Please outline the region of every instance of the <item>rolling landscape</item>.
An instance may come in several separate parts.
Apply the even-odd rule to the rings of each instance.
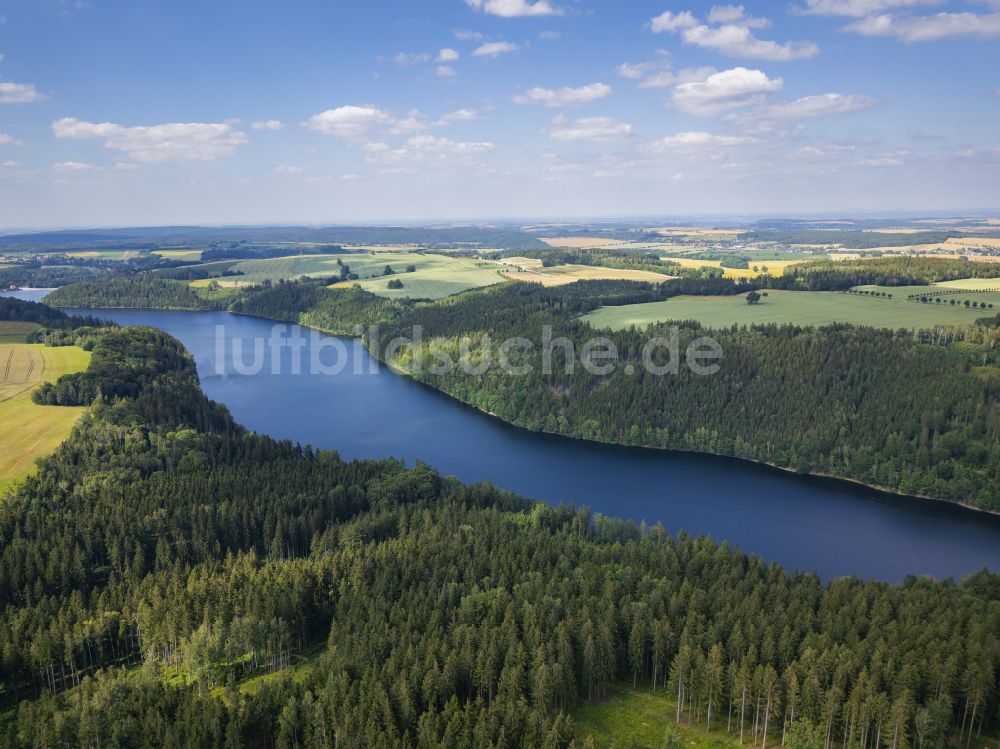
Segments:
[[[963,0],[796,0],[790,4],[598,3],[591,0],[450,0],[446,2],[137,4],[116,0],[0,2],[0,746],[16,748],[437,749],[997,749],[1000,745],[1000,308],[1000,6]]]

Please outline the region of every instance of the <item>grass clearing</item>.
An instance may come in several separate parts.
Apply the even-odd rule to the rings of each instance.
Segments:
[[[610,686],[608,698],[598,703],[584,703],[574,711],[577,741],[580,745],[590,737],[599,749],[614,747],[632,747],[636,749],[658,749],[662,744],[667,725],[675,726],[683,747],[695,749],[726,749],[739,746],[738,734],[730,735],[725,732],[725,713],[713,720],[713,731],[707,732],[703,724],[697,727],[675,723],[675,703],[662,692],[653,693],[623,684]]]
[[[706,326],[715,328],[768,323],[819,326],[835,323],[844,323],[894,329],[915,329],[932,328],[938,325],[969,325],[990,312],[947,304],[925,304],[906,300],[905,294],[889,299],[835,292],[784,291],[770,290],[758,305],[747,305],[745,295],[703,297],[683,296],[659,302],[601,308],[583,317],[594,328],[624,329],[634,325],[641,329],[651,324],[671,320],[697,320]]]
[[[42,381],[55,381],[60,375],[84,370],[89,363],[90,353],[75,347],[47,347],[41,344],[0,344],[0,422],[5,426],[0,433],[0,493],[5,493],[13,484],[33,472],[38,458],[51,452],[67,437],[76,421],[85,410],[81,407],[44,406],[32,402],[31,393]]]
[[[20,321],[0,321],[0,344],[11,344],[24,343],[28,334],[40,327],[37,323]]]
[[[537,271],[526,270],[522,271],[502,271],[504,277],[514,281],[534,283],[539,283],[547,287],[555,287],[575,283],[578,279],[566,276],[559,277],[547,275]]]

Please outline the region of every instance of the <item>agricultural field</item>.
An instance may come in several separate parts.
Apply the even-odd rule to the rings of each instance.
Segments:
[[[0,321],[0,344],[17,343],[24,343],[28,334],[40,327],[37,323],[17,321]]]
[[[46,347],[40,344],[0,344],[0,421],[3,425],[0,435],[0,494],[33,471],[36,459],[53,451],[68,435],[85,408],[37,405],[31,401],[31,393],[42,381],[55,381],[60,375],[85,370],[91,354],[75,347]]]
[[[720,711],[719,719],[713,719],[712,732],[707,732],[703,723],[696,727],[675,723],[674,718],[676,709],[675,702],[667,697],[665,692],[653,693],[645,690],[633,689],[631,685],[619,684],[610,686],[608,697],[600,702],[582,704],[574,713],[578,744],[582,746],[589,736],[597,749],[610,749],[614,747],[631,747],[635,749],[659,749],[663,744],[667,725],[672,726],[678,741],[685,749],[729,749],[740,746],[738,733],[730,735],[725,732],[726,716]]]
[[[502,282],[503,278],[495,265],[469,259],[448,257],[434,254],[392,253],[380,253],[376,255],[355,255],[341,256],[352,272],[358,273],[361,279],[339,282],[334,287],[359,286],[380,296],[402,298],[427,299],[439,299],[474,288],[479,288]],[[395,280],[403,283],[402,289],[389,288],[388,283]],[[386,264],[395,272],[391,275],[383,275]],[[406,272],[406,268],[412,265],[416,269],[412,272]]]
[[[537,264],[516,264],[512,262],[518,258],[509,258],[504,261],[504,265],[514,265],[518,270],[503,271],[503,276],[512,280],[539,283],[545,286],[561,286],[581,280],[624,280],[658,282],[668,280],[671,276],[649,271],[634,269],[621,269],[598,266],[568,264],[543,268],[540,261],[533,261]]]
[[[815,258],[810,257],[801,259],[787,260],[756,260],[749,262],[750,267],[746,269],[723,268],[724,276],[731,278],[754,278],[765,273],[776,276],[781,275],[788,266],[801,263]],[[702,260],[694,258],[669,256],[660,259],[671,262],[676,262],[684,268],[704,268],[708,267],[717,268],[721,267],[722,260]],[[758,270],[752,270],[756,266]]]
[[[617,247],[630,244],[627,240],[616,239],[601,237],[563,237],[545,238],[543,237],[539,240],[551,247],[557,248],[580,249],[589,249]]]
[[[745,296],[679,297],[660,302],[600,308],[582,318],[595,328],[623,329],[634,325],[642,328],[654,323],[670,320],[697,320],[707,327],[774,323],[819,326],[835,323],[844,323],[894,329],[923,329],[943,325],[969,325],[990,312],[946,304],[926,304],[908,300],[897,291],[893,299],[837,292],[782,291],[772,290],[757,305],[747,305]]]
[[[203,251],[201,250],[189,250],[155,250],[151,253],[169,260],[175,260],[196,262],[201,260]]]
[[[141,254],[135,251],[119,250],[98,250],[94,251],[78,251],[64,253],[69,257],[84,259],[126,260],[136,257]]]

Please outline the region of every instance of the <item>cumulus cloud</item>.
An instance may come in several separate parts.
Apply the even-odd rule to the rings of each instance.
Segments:
[[[947,38],[967,36],[983,38],[1000,37],[1000,13],[980,14],[969,12],[956,13],[944,12],[931,15],[903,17],[898,17],[891,14],[884,14],[865,17],[848,25],[843,29],[867,36],[890,36],[907,43],[931,41]]]
[[[532,2],[528,0],[464,0],[473,9],[489,14],[506,18],[521,17],[563,15],[562,9],[554,5],[548,0],[536,0]]]
[[[437,60],[439,62],[452,62],[458,60],[460,56],[458,51],[451,48],[443,48],[438,51]]]
[[[227,123],[172,123],[159,125],[129,127],[109,122],[93,123],[73,118],[64,118],[54,122],[52,126],[55,137],[69,139],[95,139],[103,142],[104,147],[124,152],[135,161],[151,163],[182,161],[211,160],[232,154],[238,146],[248,142],[246,134]]]
[[[477,47],[472,53],[473,56],[480,57],[496,57],[502,54],[514,52],[520,48],[518,44],[510,42],[490,42]]]
[[[718,5],[711,8],[707,17],[707,23],[702,23],[689,11],[675,13],[668,11],[650,20],[650,28],[656,33],[679,33],[684,43],[716,51],[731,57],[780,61],[811,58],[819,54],[819,47],[811,42],[791,42],[781,43],[757,38],[750,29],[770,27],[770,21],[764,18],[747,17],[743,5]]]
[[[259,121],[251,122],[251,129],[259,131],[277,131],[283,129],[284,125],[281,121],[272,119],[273,120]]]
[[[678,108],[688,113],[706,116],[749,105],[758,102],[766,95],[779,91],[783,86],[783,79],[779,78],[772,79],[760,70],[738,67],[729,70],[713,73],[703,80],[684,83],[677,85],[672,92],[672,102]]]
[[[647,149],[657,151],[662,151],[692,149],[711,147],[732,147],[745,145],[755,142],[751,137],[715,134],[702,131],[688,131],[665,137],[648,144]]]
[[[524,93],[513,96],[512,101],[519,104],[539,103],[548,108],[559,108],[580,105],[607,97],[612,93],[611,86],[600,82],[574,88],[566,86],[556,89],[537,87],[530,89]]]
[[[0,132],[0,145],[22,145],[21,141],[6,133]]]
[[[440,65],[435,68],[435,74],[439,77],[452,77],[457,75],[457,71],[452,67],[444,65]]]
[[[941,0],[805,0],[805,4],[798,8],[800,12],[818,15],[836,16],[863,17],[890,10],[911,8],[923,6],[939,5]]]
[[[390,113],[375,107],[369,106],[343,105],[314,115],[301,124],[306,128],[323,134],[351,140],[366,137],[372,130],[383,129],[391,133],[410,132],[428,127],[427,122],[420,113],[414,112],[400,119]]]
[[[303,168],[298,166],[284,165],[279,165],[274,168],[274,171],[279,174],[290,175],[298,174],[303,172]]]
[[[571,122],[560,117],[554,121],[548,131],[549,137],[555,140],[566,141],[597,141],[595,142],[622,140],[632,137],[633,133],[632,125],[609,117],[592,117],[577,119]]]
[[[685,11],[677,13],[666,11],[651,19],[650,24],[651,30],[655,33],[675,32],[700,25],[698,21],[690,11]]]
[[[616,68],[617,74],[623,78],[635,81],[640,88],[664,88],[681,83],[703,80],[709,75],[717,71],[713,68],[691,68],[673,71],[669,56],[666,52],[661,52],[659,57],[647,61],[636,63],[623,63]]]
[[[794,119],[806,118],[851,112],[872,107],[878,103],[875,99],[861,95],[845,95],[837,93],[827,93],[827,94],[807,96],[790,102],[776,103],[765,108],[761,114],[769,117]]]
[[[417,53],[398,52],[391,58],[394,63],[401,66],[420,64],[430,61],[431,55],[423,52]]]
[[[734,24],[726,24],[716,27],[701,25],[686,29],[682,32],[682,38],[685,43],[716,51],[731,57],[775,61],[783,61],[812,58],[820,53],[819,46],[811,42],[792,42],[780,43],[755,37],[748,26]]]
[[[32,103],[43,100],[44,96],[38,92],[33,84],[22,84],[10,82],[0,82],[0,104]]]

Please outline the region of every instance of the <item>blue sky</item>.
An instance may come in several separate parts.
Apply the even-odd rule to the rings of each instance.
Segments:
[[[919,211],[948,213],[1000,209],[1000,4],[994,0],[800,0],[736,4],[590,0],[507,0],[212,2],[120,0],[0,0],[0,227],[189,223],[352,222],[714,214],[728,215]]]

